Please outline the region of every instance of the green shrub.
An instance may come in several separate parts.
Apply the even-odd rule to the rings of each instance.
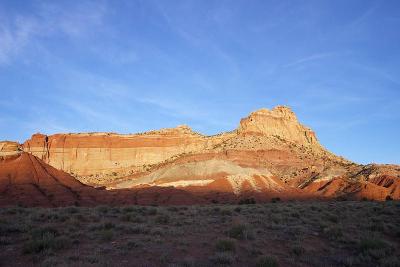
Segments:
[[[291,251],[294,255],[299,256],[303,254],[304,254],[305,251],[304,246],[303,248],[300,244],[296,244],[291,247]]]
[[[326,237],[331,240],[337,240],[344,235],[343,234],[341,227],[337,226],[330,226],[323,229],[323,232]]]
[[[229,251],[234,252],[236,250],[235,243],[233,240],[228,239],[224,239],[222,240],[218,240],[216,244],[216,247],[217,251],[224,252]]]
[[[228,233],[229,237],[237,239],[245,239],[246,227],[245,225],[241,224],[240,225],[236,225],[231,228]]]
[[[46,232],[42,234],[44,235],[39,236],[35,236],[33,235],[31,239],[26,243],[24,244],[23,248],[23,252],[28,254],[33,253],[39,253],[43,251],[50,250],[59,250],[65,248],[70,245],[70,241],[67,237],[61,236],[57,236],[55,233],[51,232]]]
[[[134,241],[130,241],[127,243],[127,247],[130,248],[130,249],[139,247],[139,244]]]
[[[361,240],[359,244],[359,249],[360,247],[361,252],[365,252],[370,250],[379,249],[383,249],[388,247],[389,245],[384,241],[380,239],[376,238],[365,238]]]
[[[73,206],[65,208],[65,212],[69,213],[70,214],[75,214],[79,212],[78,208],[77,208]]]
[[[122,212],[125,213],[129,213],[134,211],[134,208],[132,206],[129,206],[122,208]]]
[[[97,212],[104,214],[108,213],[109,209],[109,207],[107,206],[98,206],[95,208]]]
[[[115,224],[112,222],[107,222],[103,223],[103,229],[108,230],[114,228],[115,228]]]
[[[386,242],[380,239],[376,238],[366,238],[361,240],[359,244],[359,248],[361,252],[361,256],[362,255],[376,259],[376,260],[383,259],[388,256],[392,255],[393,251],[393,248]]]
[[[159,211],[155,208],[151,208],[147,210],[147,215],[153,215],[153,216],[157,214],[158,212]]]
[[[228,216],[232,215],[232,211],[229,209],[222,209],[220,213],[222,215]]]
[[[261,257],[257,262],[256,267],[278,267],[279,265],[276,259],[272,257],[268,256],[263,256],[265,257]]]
[[[155,222],[159,224],[168,224],[170,220],[170,217],[167,215],[159,215],[155,218]]]
[[[216,254],[210,258],[210,261],[215,265],[229,265],[233,263],[234,261],[234,256],[228,253],[218,253]]]
[[[253,237],[252,233],[248,227],[249,226],[247,226],[243,224],[238,224],[233,226],[232,226],[230,230],[228,232],[228,236],[232,238],[241,240],[248,239],[252,239]]]
[[[109,229],[105,229],[99,232],[100,238],[103,241],[111,241],[113,238],[114,234],[113,230]]]

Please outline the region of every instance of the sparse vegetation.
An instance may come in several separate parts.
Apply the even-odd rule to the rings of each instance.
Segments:
[[[376,202],[370,201],[346,201],[342,202],[280,202],[261,204],[152,207],[135,206],[117,207],[101,206],[92,208],[80,207],[52,208],[29,208],[13,207],[0,209],[0,264],[3,259],[14,259],[3,264],[7,266],[24,265],[55,266],[126,266],[133,261],[140,266],[367,266],[399,266],[400,258],[400,203],[395,201]]]
[[[279,266],[277,260],[274,258],[270,256],[265,256],[261,258],[260,258],[257,263],[256,266],[259,267],[277,267]]]
[[[229,251],[234,252],[236,248],[235,246],[235,242],[233,240],[227,239],[221,239],[223,240],[218,240],[216,244],[216,249],[219,251],[224,252]]]

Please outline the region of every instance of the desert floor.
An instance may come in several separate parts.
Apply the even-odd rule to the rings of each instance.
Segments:
[[[54,208],[31,208],[13,207],[0,209],[0,266],[203,266],[400,266],[400,202],[343,201],[339,202],[282,202],[261,204],[237,205],[181,206],[160,207],[138,206],[116,207],[99,206],[94,208],[78,207]]]

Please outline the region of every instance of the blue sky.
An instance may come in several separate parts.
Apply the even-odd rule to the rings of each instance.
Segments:
[[[236,128],[240,119],[250,112],[263,107],[271,108],[277,105],[288,105],[296,112],[300,121],[315,130],[321,143],[331,151],[357,162],[400,163],[400,1],[345,0],[331,1],[263,1],[221,1],[150,1],[34,1],[0,0],[0,139],[23,141],[36,131],[42,133],[104,131],[131,133],[185,124],[204,134],[211,134]]]

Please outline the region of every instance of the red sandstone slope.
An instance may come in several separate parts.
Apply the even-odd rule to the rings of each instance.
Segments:
[[[23,152],[22,154],[6,157],[0,161],[0,206],[12,203],[16,204],[18,203],[31,206],[62,206],[78,204],[82,204],[86,205],[93,204],[100,200],[98,190],[85,185],[78,181],[73,177],[66,173],[58,170],[46,164],[32,155]]]
[[[62,171],[55,169],[36,157],[28,153],[14,153],[14,155],[0,156],[0,206],[15,205],[53,207],[75,205],[91,206],[104,204],[109,205],[126,205],[131,204],[152,205],[180,205],[203,204],[207,203],[207,201],[188,192],[172,188],[160,188],[156,187],[140,188],[133,190],[99,190],[83,184],[70,175]]]
[[[329,179],[317,179],[309,183],[302,186],[303,190],[330,198],[337,198],[358,199],[387,200],[393,199],[398,201],[400,198],[400,166],[392,165],[380,165],[370,164],[372,165],[361,166],[350,172],[346,173],[342,176],[336,177]]]

